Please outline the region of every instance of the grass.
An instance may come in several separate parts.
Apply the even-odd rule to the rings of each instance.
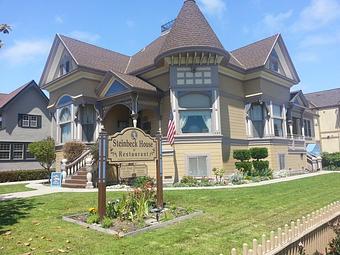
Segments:
[[[243,242],[251,243],[252,238],[258,238],[262,235],[325,205],[340,198],[340,174],[333,173],[325,175],[276,184],[250,188],[215,190],[165,191],[165,201],[187,208],[205,210],[203,215],[172,226],[131,237],[120,239],[62,221],[61,216],[85,211],[90,207],[96,207],[97,193],[60,193],[27,199],[0,202],[0,254],[21,254],[29,252],[33,248],[32,254],[57,254],[63,251],[69,250],[69,254],[189,254],[229,254],[232,247],[240,248]],[[121,196],[121,193],[108,193],[108,198],[112,199]]]
[[[26,184],[15,184],[13,185],[0,185],[0,194],[4,194],[18,192],[27,191],[34,190],[26,187],[25,188]]]

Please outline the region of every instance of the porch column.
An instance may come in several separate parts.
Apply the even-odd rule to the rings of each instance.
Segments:
[[[137,94],[133,94],[132,96],[131,94],[131,117],[133,121],[133,125],[135,129],[137,127],[138,113],[138,96]]]
[[[304,124],[303,113],[301,113],[300,124],[301,122],[301,131],[302,139],[305,139],[305,133]]]
[[[286,122],[287,120],[289,130],[290,132],[290,138],[294,139],[293,138],[293,125],[292,114],[292,110],[293,109],[289,108],[287,110]]]

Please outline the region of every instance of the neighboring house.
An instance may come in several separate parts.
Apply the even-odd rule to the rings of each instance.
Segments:
[[[310,93],[305,95],[310,103],[310,107],[319,117],[315,124],[317,132],[316,133],[316,140],[320,143],[322,151],[331,153],[334,152],[340,152],[340,88],[336,88],[338,89],[334,89]]]
[[[28,144],[32,142],[41,140],[49,136],[51,132],[51,117],[47,108],[49,100],[34,81],[31,81],[23,86],[8,94],[0,93],[0,170],[41,169],[40,165],[28,151]]]
[[[186,0],[176,20],[163,26],[160,36],[134,55],[129,56],[89,44],[58,34],[54,41],[40,81],[40,86],[51,94],[49,108],[53,112],[52,133],[57,142],[57,163],[62,159],[61,147],[64,143],[71,140],[78,140],[91,145],[96,140],[102,125],[110,135],[134,124],[154,136],[160,128],[163,136],[163,156],[164,178],[169,181],[185,175],[198,176],[211,176],[213,167],[224,167],[229,173],[234,171],[233,151],[239,149],[264,146],[268,148],[270,165],[273,170],[288,169],[302,169],[307,166],[306,151],[306,140],[313,142],[314,132],[311,123],[314,114],[304,110],[309,106],[301,92],[291,94],[290,89],[300,81],[281,35],[277,34],[270,37],[232,51],[226,50],[208,23],[194,0]],[[175,145],[171,147],[165,139],[170,112],[172,112],[176,127]],[[145,165],[129,164],[131,171],[144,167],[149,175],[155,175],[155,163],[145,163]]]

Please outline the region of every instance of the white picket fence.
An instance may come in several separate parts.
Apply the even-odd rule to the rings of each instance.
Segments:
[[[286,224],[283,228],[278,228],[277,231],[271,231],[268,237],[263,233],[261,240],[254,239],[251,247],[246,243],[243,244],[242,251],[242,255],[270,255],[279,254],[284,250],[286,251],[282,254],[289,254],[293,255],[298,254],[297,245],[291,248],[291,250],[287,251],[287,247],[300,241],[302,238],[305,243],[311,244],[312,248],[315,249],[322,247],[322,252],[327,245],[330,239],[334,237],[334,233],[326,224],[336,218],[340,215],[340,201],[336,201],[323,208],[294,221],[291,222],[290,225]],[[234,247],[231,251],[231,255],[238,255],[237,251]],[[309,234],[313,232],[310,236]]]

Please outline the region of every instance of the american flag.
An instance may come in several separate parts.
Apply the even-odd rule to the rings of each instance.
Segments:
[[[176,131],[175,125],[172,112],[170,112],[168,125],[167,138],[167,139],[171,146],[172,144],[173,146],[174,142]]]

